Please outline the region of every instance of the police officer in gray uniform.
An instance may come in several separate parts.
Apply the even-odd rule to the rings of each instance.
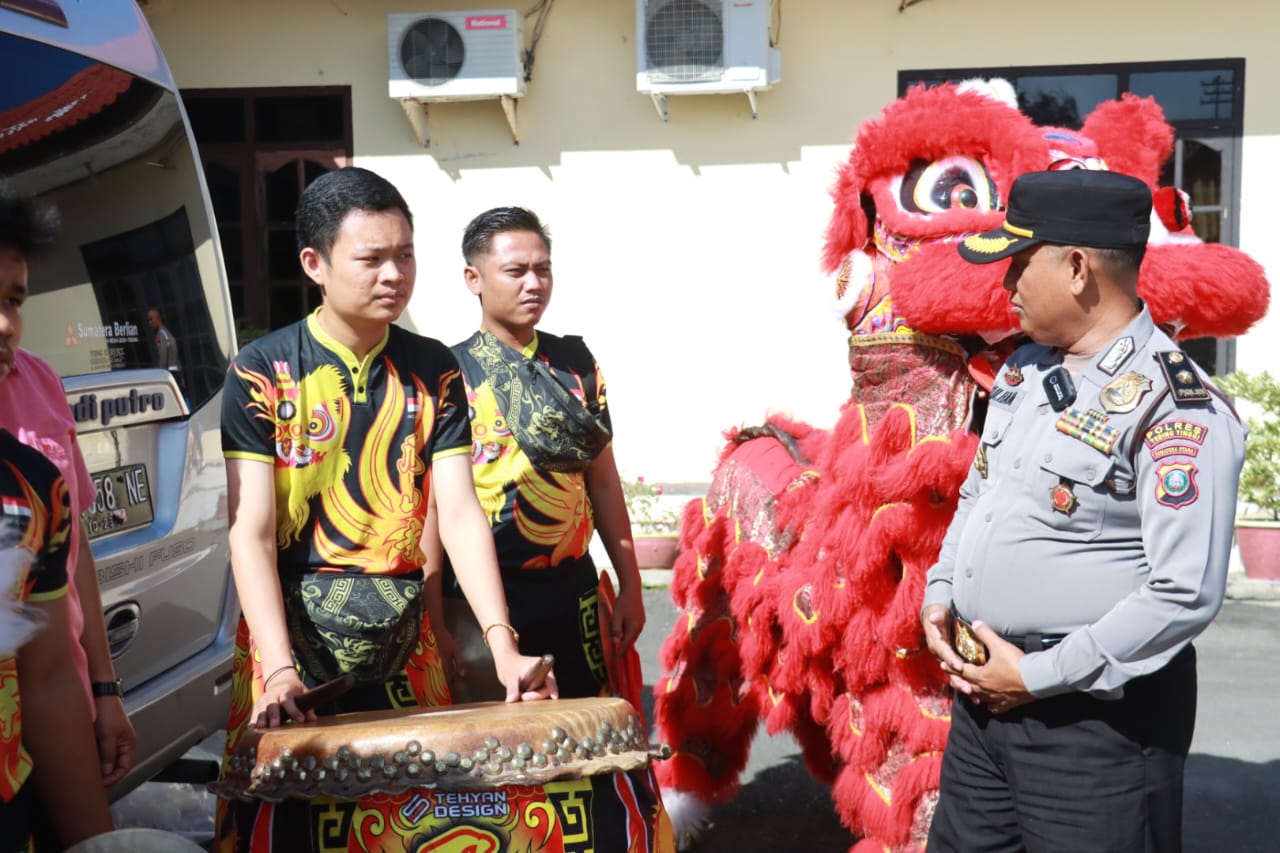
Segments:
[[[1154,322],[1137,293],[1138,272],[1149,232],[1151,193],[1142,181],[1112,172],[1075,170],[1026,174],[1013,183],[1005,226],[964,240],[958,251],[973,264],[1012,258],[1004,284],[1029,343],[1015,351],[996,378],[978,451],[936,564],[928,574],[922,617],[927,642],[957,691],[941,776],[941,793],[928,844],[930,851],[1178,851],[1181,844],[1182,771],[1195,724],[1196,676],[1192,639],[1212,621],[1223,601],[1245,432],[1229,403]]]

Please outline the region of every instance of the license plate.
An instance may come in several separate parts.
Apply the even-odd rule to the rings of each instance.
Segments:
[[[95,493],[93,505],[83,514],[91,538],[122,531],[148,524],[153,520],[152,499],[145,465],[137,464],[93,474]]]

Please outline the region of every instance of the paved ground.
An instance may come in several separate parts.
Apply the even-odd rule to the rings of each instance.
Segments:
[[[1231,600],[1197,644],[1199,653],[1200,697],[1197,732],[1186,772],[1185,853],[1269,853],[1280,849],[1280,725],[1280,678],[1275,661],[1280,639],[1280,584],[1276,584],[1252,595],[1256,600]],[[714,825],[697,848],[697,853],[846,851],[854,839],[833,815],[827,789],[813,781],[801,765],[796,747],[788,737],[771,738],[761,733],[755,744],[739,797],[714,813]],[[121,826],[150,826],[179,832],[203,844],[212,834],[212,798],[193,786],[149,783],[115,805],[113,812]],[[651,682],[658,675],[657,652],[677,617],[664,586],[646,589],[649,624],[640,644],[646,677]],[[211,740],[205,746],[214,751],[218,745]],[[661,581],[662,572],[647,579]]]

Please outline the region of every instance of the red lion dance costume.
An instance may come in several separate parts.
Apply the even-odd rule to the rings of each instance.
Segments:
[[[832,192],[835,202],[823,262],[837,276],[837,297],[850,334],[851,396],[830,432],[778,418],[734,436],[720,459],[708,497],[686,507],[671,592],[684,614],[662,649],[663,676],[655,686],[657,734],[676,753],[657,770],[680,842],[690,842],[710,806],[733,796],[760,719],[771,733],[790,731],[800,744],[809,771],[831,786],[839,818],[860,838],[853,850],[920,850],[927,836],[949,724],[950,700],[941,671],[925,647],[918,619],[926,572],[935,560],[976,447],[990,382],[1013,345],[1018,326],[1001,283],[1006,265],[974,266],[961,261],[953,244],[967,234],[995,228],[1013,179],[1024,172],[1060,168],[1108,168],[1137,176],[1154,188],[1173,147],[1173,132],[1155,101],[1128,96],[1099,105],[1078,131],[1036,126],[1015,108],[1009,84],[972,82],[911,91],[861,127]],[[1152,237],[1138,286],[1155,320],[1180,338],[1238,336],[1265,313],[1269,289],[1260,266],[1235,249],[1201,242],[1191,233],[1185,197],[1169,188],[1157,191]]]

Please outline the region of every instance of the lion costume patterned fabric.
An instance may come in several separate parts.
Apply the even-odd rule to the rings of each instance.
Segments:
[[[675,751],[657,770],[679,840],[687,847],[712,805],[734,796],[758,724],[795,736],[811,774],[831,785],[837,814],[859,839],[853,850],[920,850],[927,836],[950,719],[950,700],[943,675],[925,648],[918,618],[926,571],[934,562],[973,455],[992,379],[1015,342],[1018,326],[1001,283],[1006,264],[971,266],[959,259],[954,242],[1003,222],[1002,203],[1019,173],[1066,168],[1112,169],[1134,175],[1156,190],[1157,218],[1138,287],[1155,320],[1179,338],[1239,336],[1267,310],[1268,286],[1260,266],[1234,248],[1203,243],[1192,234],[1186,197],[1172,188],[1156,189],[1161,166],[1173,151],[1173,132],[1155,101],[1129,96],[1099,105],[1078,131],[1037,126],[1017,109],[1008,83],[972,81],[912,90],[862,126],[832,191],[835,207],[826,238],[824,267],[837,275],[837,302],[848,328],[852,392],[833,429],[825,432],[782,418],[732,436],[719,461],[709,494],[686,507],[670,593],[683,615],[662,649],[663,676],[654,688],[657,736]]]

